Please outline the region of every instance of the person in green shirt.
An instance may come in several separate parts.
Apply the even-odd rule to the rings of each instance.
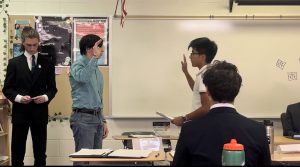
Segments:
[[[108,130],[107,123],[103,115],[103,76],[101,72],[98,67],[97,63],[98,59],[102,56],[104,51],[103,44],[103,39],[93,34],[89,34],[82,37],[79,43],[80,51],[82,57],[75,62],[71,67],[69,79],[71,84],[72,106],[73,111],[70,118],[70,126],[73,132],[75,143],[75,151],[77,152],[83,148],[94,149],[102,149],[102,140],[107,137],[109,131]],[[81,163],[74,163],[74,165],[78,165]]]

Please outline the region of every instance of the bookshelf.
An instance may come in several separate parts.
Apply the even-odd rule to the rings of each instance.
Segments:
[[[0,121],[1,125],[0,134],[0,166],[5,166],[10,165],[10,157],[9,140],[9,118],[8,120],[9,112],[9,105],[8,101],[4,96],[0,95]]]

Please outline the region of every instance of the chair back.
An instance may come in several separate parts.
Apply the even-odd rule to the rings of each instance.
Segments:
[[[283,136],[288,136],[289,135],[288,132],[288,128],[287,130],[288,124],[287,126],[288,123],[286,117],[286,113],[282,113],[280,117],[281,119],[282,126],[283,132]]]

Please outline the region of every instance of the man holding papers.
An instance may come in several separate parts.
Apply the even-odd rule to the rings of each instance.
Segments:
[[[32,145],[34,156],[34,166],[45,166],[46,164],[47,129],[48,119],[48,105],[55,96],[57,92],[55,77],[55,70],[54,63],[48,57],[41,55],[38,51],[40,41],[40,37],[37,31],[31,27],[25,26],[22,31],[21,38],[22,43],[21,50],[24,51],[20,56],[10,59],[7,68],[7,72],[4,84],[3,93],[13,104],[12,109],[12,126],[11,149],[11,160],[12,166],[24,166],[24,158],[26,151],[26,143],[29,130],[30,129],[32,141]],[[1,151],[5,148],[0,148]]]
[[[195,82],[189,73],[187,68],[187,64],[185,55],[183,56],[182,69],[183,73],[184,73],[190,87],[193,92],[192,111],[184,116],[175,117],[172,121],[175,125],[180,126],[185,122],[191,120],[201,117],[207,113],[211,104],[207,94],[206,89],[203,83],[202,79],[202,75],[206,70],[207,67],[211,62],[214,58],[217,52],[217,46],[215,42],[205,37],[197,38],[190,42],[188,48],[192,48],[192,51],[190,55],[190,59],[193,67],[196,67],[200,70],[196,76]]]

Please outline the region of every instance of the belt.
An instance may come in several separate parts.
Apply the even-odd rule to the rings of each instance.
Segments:
[[[94,110],[96,109],[86,109],[84,108],[80,109],[76,108],[78,109],[73,109],[74,112],[83,113],[94,115],[99,114],[101,110],[99,109]]]

